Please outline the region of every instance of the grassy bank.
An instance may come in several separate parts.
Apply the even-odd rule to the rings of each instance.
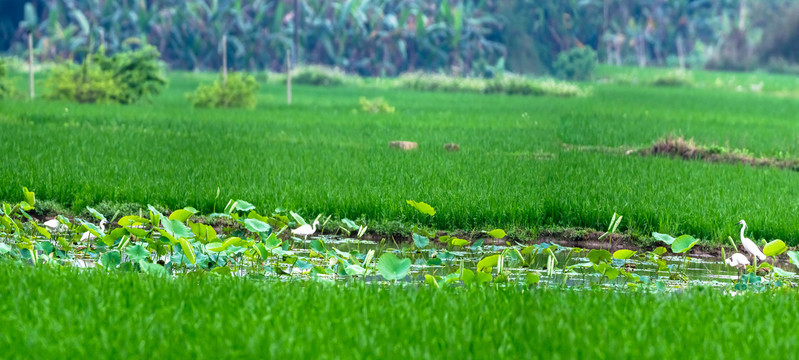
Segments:
[[[643,147],[670,133],[678,134],[706,145],[716,144],[771,157],[795,157],[799,149],[799,127],[793,118],[799,100],[762,93],[740,93],[733,89],[703,88],[665,88],[625,85],[596,85],[591,97],[565,98],[423,92],[346,86],[326,88],[297,86],[293,106],[284,105],[284,87],[272,84],[261,87],[256,110],[195,110],[183,96],[212,75],[172,74],[169,89],[150,103],[127,106],[82,105],[38,100],[34,102],[0,101],[0,143],[6,145],[0,155],[0,200],[19,200],[20,189],[26,185],[42,200],[81,211],[86,205],[155,204],[175,209],[191,205],[206,213],[221,209],[229,198],[246,199],[262,209],[289,208],[309,216],[322,213],[381,222],[416,222],[415,211],[404,203],[407,198],[427,202],[438,210],[429,223],[439,229],[585,227],[603,230],[614,211],[626,216],[619,229],[643,236],[653,231],[674,234],[688,233],[717,243],[736,233],[735,223],[743,217],[750,226],[752,238],[781,238],[794,245],[799,239],[797,173],[785,170],[624,155],[602,149]],[[398,112],[394,114],[370,114],[359,112],[358,98],[383,96]],[[420,150],[406,153],[388,149],[389,140],[417,140]],[[441,148],[447,142],[459,143],[461,152],[450,153]],[[790,80],[781,80],[780,87],[789,86]]]
[[[796,293],[730,296],[715,290],[694,289],[686,293],[664,294],[552,291],[482,288],[478,290],[421,288],[394,286],[327,286],[321,283],[286,283],[188,276],[172,279],[129,274],[39,268],[0,262],[0,344],[8,358],[57,358],[80,355],[96,358],[222,358],[266,356],[276,358],[440,358],[445,355],[466,358],[730,358],[753,358],[768,352],[791,353],[799,349],[796,338],[785,331],[798,321],[799,301]]]

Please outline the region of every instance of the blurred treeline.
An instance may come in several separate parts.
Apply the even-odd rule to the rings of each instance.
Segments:
[[[223,34],[228,37],[228,62],[233,68],[249,70],[283,70],[287,54],[302,62],[335,66],[365,75],[391,75],[414,70],[480,75],[502,69],[522,73],[550,73],[557,54],[575,47],[592,47],[602,62],[628,65],[702,67],[745,70],[770,64],[790,66],[799,59],[799,22],[799,5],[790,0],[350,0],[39,0],[0,0],[0,50],[10,55],[25,55],[27,33],[33,33],[37,60],[79,59],[102,44],[112,53],[138,44],[142,39],[158,48],[169,67],[183,69],[217,69],[221,64],[218,47]]]

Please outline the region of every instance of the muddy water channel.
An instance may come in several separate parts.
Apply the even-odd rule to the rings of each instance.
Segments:
[[[744,270],[727,265],[719,258],[690,256],[690,251],[686,254],[674,254],[662,248],[651,251],[618,250],[612,254],[606,250],[574,248],[547,243],[528,245],[483,245],[481,240],[461,247],[432,240],[423,245],[412,242],[378,242],[331,236],[310,237],[306,240],[294,237],[270,238],[263,242],[243,240],[230,245],[186,243],[190,246],[171,243],[158,235],[146,241],[126,244],[118,243],[108,246],[98,243],[74,247],[68,251],[59,250],[58,245],[41,238],[34,254],[22,247],[16,255],[24,261],[39,264],[47,263],[84,268],[100,268],[110,271],[138,271],[177,276],[194,272],[205,272],[217,275],[290,280],[393,282],[401,284],[426,284],[432,286],[527,285],[570,288],[601,287],[612,289],[648,289],[667,291],[683,289],[689,286],[708,286],[740,290],[743,272],[754,272],[753,266]],[[776,277],[773,271],[744,275],[743,285],[755,282],[760,286],[785,286],[796,282],[795,274],[784,271]],[[795,272],[795,265],[778,261],[773,267]]]
[[[412,243],[390,244],[331,237],[320,237],[314,240],[323,242],[327,249],[333,249],[337,254],[346,253],[363,260],[365,254],[372,250],[378,253],[390,252],[411,261],[410,271],[402,281],[425,281],[427,275],[434,276],[440,281],[461,273],[462,269],[490,271],[494,282],[498,279],[508,283],[523,283],[536,277],[539,285],[576,287],[595,286],[616,287],[654,284],[659,282],[666,288],[680,288],[686,285],[698,285],[724,287],[739,281],[742,271],[724,263],[723,259],[706,256],[699,257],[667,255],[653,257],[653,252],[636,253],[628,259],[618,259],[611,257],[609,261],[597,260],[588,256],[591,250],[546,243],[531,245],[518,244],[514,246],[498,245],[468,246],[457,248],[432,243],[427,247],[418,250]],[[310,261],[317,255],[311,249],[313,239],[297,244],[295,254]],[[504,263],[500,273],[496,264],[489,269],[479,268],[480,261],[499,254]],[[381,281],[381,277],[375,272],[374,276],[366,276],[368,281]],[[789,267],[794,265],[782,264],[778,266]]]

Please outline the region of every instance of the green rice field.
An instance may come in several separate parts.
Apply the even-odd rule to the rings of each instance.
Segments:
[[[799,149],[799,80],[788,76],[600,68],[595,82],[581,84],[580,96],[563,97],[415,91],[401,88],[392,79],[364,79],[326,88],[294,84],[294,104],[285,104],[285,87],[274,78],[261,82],[256,109],[194,109],[185,96],[214,74],[172,72],[168,89],[150,101],[128,106],[13,99],[0,101],[0,325],[0,347],[7,358],[362,358],[517,358],[548,359],[639,358],[738,358],[793,353],[799,345],[788,329],[796,322],[799,230]],[[696,150],[746,161],[730,162],[643,155],[664,138],[681,138]],[[738,246],[741,218],[748,223],[746,233],[765,256],[734,264],[728,258]],[[372,114],[361,109],[361,100],[382,98],[397,111]],[[418,150],[404,151],[388,147],[393,140],[417,141]],[[562,244],[569,239],[609,232],[591,243]],[[18,88],[24,88],[25,77],[15,73]],[[446,151],[446,143],[457,143],[460,151]],[[756,158],[770,166],[749,166]]]
[[[285,105],[285,86],[272,82],[261,84],[256,110],[193,109],[184,95],[214,76],[209,74],[171,73],[168,90],[149,102],[133,105],[90,105],[38,100],[33,102],[13,100],[0,101],[0,185],[0,199],[18,202],[23,185],[36,192],[42,215],[94,206],[109,215],[118,209],[135,209],[150,204],[172,209],[193,206],[205,214],[220,210],[230,198],[247,200],[262,209],[286,208],[311,217],[320,213],[338,218],[362,218],[376,228],[392,222],[407,224],[420,220],[405,200],[425,201],[438,211],[426,224],[444,231],[501,228],[534,234],[551,228],[605,228],[614,211],[625,216],[619,230],[642,238],[653,232],[692,235],[716,244],[737,233],[737,220],[747,219],[751,238],[782,239],[792,245],[799,243],[799,175],[795,171],[624,154],[626,150],[645,147],[670,134],[693,138],[698,144],[736,149],[757,156],[792,159],[799,153],[799,124],[794,120],[799,100],[799,80],[787,76],[694,72],[692,87],[656,87],[645,84],[659,73],[601,68],[598,77],[607,81],[580,85],[591,88],[591,96],[571,98],[410,91],[380,85],[324,87],[295,86],[294,105]],[[357,101],[362,97],[382,97],[398,110],[392,114],[362,113]],[[392,140],[418,141],[418,151],[405,152],[388,149]],[[460,152],[446,152],[442,146],[450,141],[459,144]],[[763,81],[762,92],[749,91],[751,84]],[[25,80],[18,74],[19,89]]]
[[[733,296],[700,287],[681,293],[612,292],[591,290],[586,292],[554,291],[515,287],[473,289],[359,285],[355,283],[332,286],[317,282],[287,283],[248,279],[223,279],[193,276],[170,279],[131,273],[108,274],[92,270],[33,268],[4,261],[0,263],[0,343],[7,358],[57,358],[81,356],[96,358],[251,358],[438,358],[452,356],[470,359],[497,358],[561,359],[572,358],[626,358],[649,359],[676,358],[755,358],[769,354],[789,354],[799,350],[799,344],[789,330],[798,320],[799,302],[795,291]]]

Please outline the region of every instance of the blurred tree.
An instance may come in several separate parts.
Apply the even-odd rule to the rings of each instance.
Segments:
[[[774,19],[781,19],[793,1],[786,0],[337,0],[33,0],[39,22],[35,28],[37,55],[43,59],[81,59],[88,49],[104,45],[111,54],[136,41],[144,41],[155,46],[170,66],[185,69],[217,69],[220,65],[219,40],[227,34],[230,51],[229,59],[232,69],[282,69],[294,41],[294,28],[298,26],[297,39],[304,62],[337,66],[349,71],[372,75],[391,75],[410,70],[440,71],[465,74],[482,74],[498,66],[517,72],[550,73],[557,55],[574,47],[588,46],[596,50],[600,60],[613,64],[702,66],[706,60],[749,54],[760,39],[778,36]],[[24,18],[24,1],[0,0],[0,48],[20,56],[24,51],[23,32],[20,23]],[[300,8],[295,15],[295,2]]]

